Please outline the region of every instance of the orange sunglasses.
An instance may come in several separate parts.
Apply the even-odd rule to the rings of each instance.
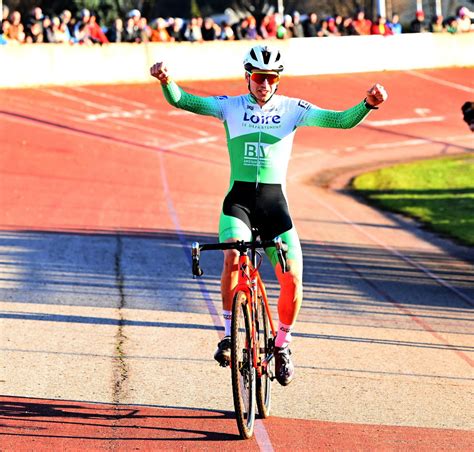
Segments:
[[[280,80],[280,76],[278,73],[264,72],[255,71],[253,72],[248,72],[252,81],[253,81],[258,84],[262,84],[266,81],[267,81],[269,85],[273,85],[279,82]]]

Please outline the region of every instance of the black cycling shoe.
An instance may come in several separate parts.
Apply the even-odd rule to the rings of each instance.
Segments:
[[[214,355],[214,359],[223,367],[229,366],[231,359],[231,336],[226,336],[218,343],[218,347]]]
[[[291,351],[288,346],[282,348],[274,346],[275,368],[275,374],[277,380],[282,386],[286,386],[290,384],[293,379],[294,375],[294,366],[292,362],[290,357]]]

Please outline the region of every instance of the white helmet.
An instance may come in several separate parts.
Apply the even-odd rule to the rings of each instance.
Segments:
[[[280,51],[279,50],[266,45],[257,45],[252,47],[245,57],[243,62],[246,70],[258,69],[260,70],[281,72],[284,68]]]

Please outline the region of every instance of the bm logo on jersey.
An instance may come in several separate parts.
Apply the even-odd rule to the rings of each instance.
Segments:
[[[265,143],[247,142],[244,146],[244,166],[253,166],[268,167],[272,166],[272,162],[270,158],[270,154],[271,146]]]

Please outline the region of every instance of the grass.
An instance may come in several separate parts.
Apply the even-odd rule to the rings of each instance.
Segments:
[[[404,214],[417,219],[431,229],[455,239],[464,244],[474,246],[474,154],[464,154],[456,156],[397,165],[360,175],[353,180],[352,187],[369,202],[381,208]]]

